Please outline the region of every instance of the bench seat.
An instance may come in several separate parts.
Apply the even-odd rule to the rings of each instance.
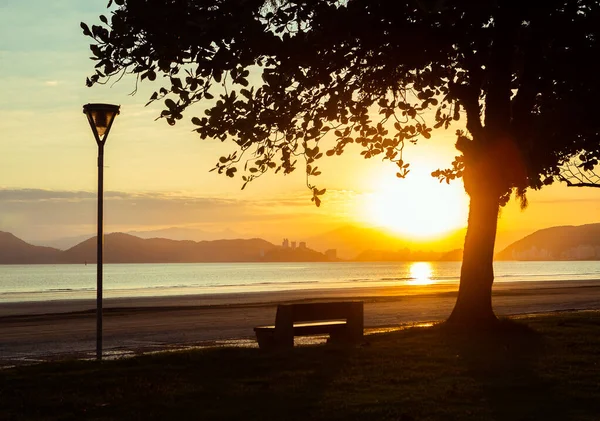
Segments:
[[[306,336],[323,334],[327,334],[336,329],[345,329],[347,322],[343,320],[337,321],[308,322],[300,323],[293,323],[294,336]],[[275,329],[275,325],[270,326],[254,327],[254,332],[272,332],[274,335]]]
[[[363,340],[363,301],[353,301],[351,302],[343,302],[286,304],[278,305],[277,310],[275,325],[254,327],[254,331],[260,348],[287,348],[295,346],[293,337],[329,334],[329,342],[338,343],[357,343]]]

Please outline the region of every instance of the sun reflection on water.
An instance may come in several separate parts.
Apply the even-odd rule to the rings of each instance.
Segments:
[[[431,279],[432,275],[432,268],[429,262],[416,262],[411,265],[410,270],[410,276],[411,278],[408,282],[409,285],[429,285],[434,283],[435,281]]]

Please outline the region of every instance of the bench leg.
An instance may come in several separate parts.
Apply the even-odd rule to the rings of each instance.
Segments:
[[[327,342],[329,343],[336,344],[340,344],[347,343],[348,341],[348,337],[347,333],[345,329],[341,329],[339,330],[335,330],[331,332],[330,331],[330,336]]]
[[[363,340],[362,335],[354,335],[346,329],[341,329],[339,330],[331,331],[328,343],[337,344],[354,344],[359,343]]]
[[[276,342],[275,344],[274,332],[266,331],[268,332],[262,331],[255,331],[258,344],[260,349],[271,349],[275,348]]]

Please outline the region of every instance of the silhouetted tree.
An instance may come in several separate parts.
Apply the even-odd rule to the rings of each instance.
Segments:
[[[87,81],[88,86],[133,72],[139,80],[162,81],[164,85],[151,96],[150,101],[164,100],[165,108],[160,115],[173,125],[190,105],[197,103],[205,108],[204,115],[191,118],[200,137],[235,141],[236,152],[220,158],[214,169],[231,177],[242,167],[244,185],[269,170],[292,173],[300,156],[317,206],[324,191],[311,184],[320,172],[315,163],[324,155],[340,155],[350,143],[361,144],[364,158],[378,156],[396,163],[401,178],[410,170],[402,158],[403,144],[431,136],[432,128],[449,128],[453,122],[466,117],[466,132],[458,131],[456,146],[460,152],[450,168],[432,173],[445,182],[460,177],[471,200],[458,298],[448,322],[469,325],[491,324],[496,320],[491,303],[493,254],[499,210],[514,191],[524,205],[527,188],[538,189],[558,178],[560,165],[595,144],[589,160],[596,158],[600,136],[596,109],[600,88],[595,59],[600,56],[598,33],[600,12],[599,1],[569,0],[524,1],[508,0],[457,1],[393,0],[115,0],[116,7],[109,18],[101,16],[102,25],[82,26],[85,34],[95,39],[91,47],[97,70]]]
[[[583,163],[578,160],[574,160],[563,165],[560,171],[559,179],[564,182],[570,187],[589,187],[600,188],[600,175],[596,170],[596,169],[589,164]],[[596,163],[592,164],[596,166]]]

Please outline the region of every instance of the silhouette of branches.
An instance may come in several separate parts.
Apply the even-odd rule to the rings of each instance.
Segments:
[[[600,188],[600,176],[597,171],[598,168],[586,169],[582,163],[578,161],[572,161],[562,167],[560,173],[559,178],[570,187],[591,187]]]

